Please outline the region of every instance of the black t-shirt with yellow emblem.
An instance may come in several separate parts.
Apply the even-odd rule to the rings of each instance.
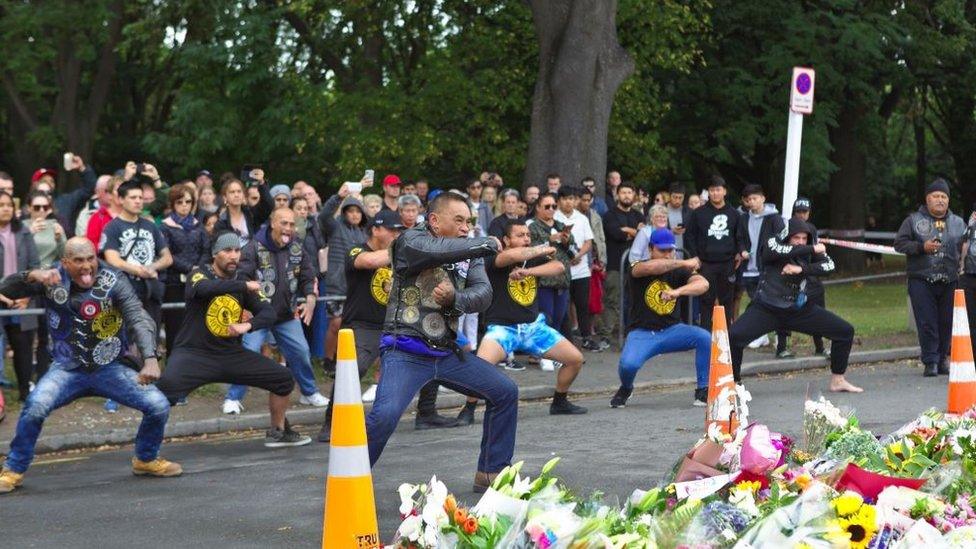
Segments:
[[[520,262],[503,268],[496,267],[493,260],[486,265],[486,270],[493,292],[492,302],[485,314],[486,324],[511,325],[531,323],[538,317],[539,311],[537,303],[538,283],[538,278],[534,276],[529,276],[517,281],[509,279],[509,275],[513,269],[523,267]],[[549,259],[543,258],[536,258],[525,263],[525,267],[532,267],[546,263]]]
[[[631,300],[630,321],[627,329],[642,329],[654,331],[662,330],[680,322],[679,312],[676,301],[666,301],[661,298],[661,292],[685,286],[693,273],[687,269],[679,268],[662,275],[643,277],[635,277],[631,279]]]
[[[375,329],[381,329],[384,321],[392,280],[392,270],[388,267],[382,267],[374,270],[358,269],[354,266],[355,259],[361,253],[374,251],[365,243],[360,246],[353,247],[347,255],[345,263],[347,287],[346,298],[343,310],[343,327],[359,327]]]
[[[186,284],[185,299],[186,305],[183,325],[177,336],[174,348],[184,347],[207,351],[236,350],[241,349],[241,336],[230,337],[229,326],[243,321],[243,313],[246,309],[253,315],[250,320],[252,331],[271,327],[275,322],[276,315],[269,299],[262,293],[247,291],[245,280],[236,272],[231,280],[217,277],[210,265],[191,269]]]

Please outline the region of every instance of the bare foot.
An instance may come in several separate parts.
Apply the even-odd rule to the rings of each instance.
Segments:
[[[842,376],[838,376],[831,379],[829,388],[830,392],[839,392],[864,393],[863,389],[854,385],[849,382]]]

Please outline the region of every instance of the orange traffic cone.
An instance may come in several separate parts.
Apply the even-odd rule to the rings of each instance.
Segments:
[[[716,305],[713,310],[712,319],[712,339],[705,427],[707,433],[709,428],[713,423],[718,425],[722,432],[729,435],[734,435],[739,423],[738,411],[739,407],[731,361],[731,355],[726,318],[723,305]]]
[[[380,547],[373,489],[367,443],[364,409],[362,403],[353,330],[341,329],[338,335],[338,343],[329,464],[325,498],[324,526],[322,547],[330,549],[370,549]]]
[[[963,289],[956,289],[954,295],[954,301],[952,325],[952,335],[947,408],[949,413],[963,413],[976,404],[976,369],[968,320],[965,295]]]

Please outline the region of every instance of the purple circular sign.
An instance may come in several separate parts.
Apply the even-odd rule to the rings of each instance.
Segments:
[[[801,95],[805,95],[810,92],[812,86],[812,82],[810,77],[808,73],[800,73],[796,80],[796,89]]]

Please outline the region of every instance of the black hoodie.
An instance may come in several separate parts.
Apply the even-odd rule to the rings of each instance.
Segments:
[[[834,270],[834,263],[827,254],[814,254],[812,245],[789,245],[790,236],[805,232],[808,236],[808,242],[812,242],[814,233],[805,221],[793,217],[779,234],[771,237],[764,244],[763,260],[764,265],[756,295],[755,300],[767,306],[783,309],[803,307],[806,303],[808,278],[814,276],[821,276]],[[802,269],[802,273],[793,275],[785,275],[781,272],[786,264],[799,265]]]

